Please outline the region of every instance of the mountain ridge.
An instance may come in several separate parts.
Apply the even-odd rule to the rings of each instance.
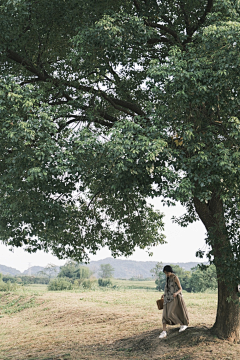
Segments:
[[[99,277],[98,272],[99,274],[101,264],[110,264],[114,268],[114,272],[113,276],[116,278],[126,279],[135,278],[151,278],[153,274],[149,271],[154,268],[158,262],[150,260],[148,261],[141,261],[125,259],[115,259],[111,257],[106,257],[108,258],[92,261],[85,266],[89,267],[92,271],[94,276]],[[44,267],[38,266],[33,266],[26,270],[22,272],[14,268],[3,265],[0,265],[0,272],[4,275],[13,275],[11,276],[20,275],[30,275],[34,276],[44,269]],[[194,267],[201,262],[170,262],[168,263],[162,263],[163,267],[168,264],[178,265],[186,270],[190,270]],[[60,268],[57,267],[59,272]]]
[[[109,257],[107,258],[95,261],[91,261],[87,266],[93,271],[94,276],[98,277],[98,273],[101,264],[110,264],[115,270],[113,276],[116,278],[128,279],[133,278],[149,278],[153,276],[150,270],[154,268],[159,261],[142,261],[123,259],[116,259]],[[194,267],[201,262],[170,262],[166,263],[162,263],[163,266],[170,264],[174,265],[178,265],[184,269],[189,271]],[[208,263],[203,263],[206,264]]]
[[[22,273],[18,270],[12,267],[7,266],[3,265],[0,265],[0,273],[4,275],[10,275],[14,276],[17,275],[21,275]]]

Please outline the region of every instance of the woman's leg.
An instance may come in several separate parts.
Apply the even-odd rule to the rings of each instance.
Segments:
[[[162,339],[166,337],[167,336],[166,327],[166,323],[162,322],[163,327],[163,331],[161,332],[159,338]]]

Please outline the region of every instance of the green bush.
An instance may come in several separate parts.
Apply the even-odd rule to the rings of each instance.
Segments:
[[[49,279],[47,277],[39,276],[38,276],[18,275],[18,276],[4,275],[2,278],[2,279],[5,283],[9,281],[12,283],[16,283],[25,285],[30,284],[47,284],[49,283]]]
[[[9,281],[5,282],[4,283],[0,277],[0,291],[14,291],[18,288],[17,287],[16,283],[12,283]]]
[[[48,285],[48,290],[51,291],[71,290],[73,289],[73,284],[67,280],[62,278],[56,278],[52,280],[51,280]]]
[[[87,279],[83,281],[81,285],[82,285],[83,288],[87,289],[91,289],[94,282],[89,279]]]
[[[9,281],[12,283],[16,283],[17,282],[17,278],[10,275],[3,275],[2,277],[2,281],[6,283]]]
[[[99,278],[98,280],[98,284],[100,287],[104,287],[111,286],[112,284],[111,280],[109,279],[105,279]]]
[[[190,281],[191,287],[193,292],[195,292],[216,291],[218,286],[217,279],[216,267],[213,264],[208,266],[200,265],[194,268],[192,268],[192,275]]]
[[[60,271],[58,275],[59,278],[65,278],[78,279],[82,280],[83,279],[87,279],[90,277],[92,273],[88,267],[84,266],[81,265],[73,261],[68,261],[65,265],[60,268]]]

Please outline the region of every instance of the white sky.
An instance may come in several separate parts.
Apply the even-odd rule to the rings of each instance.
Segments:
[[[181,262],[206,261],[206,259],[200,259],[195,257],[195,253],[199,248],[203,250],[206,248],[205,241],[204,242],[206,232],[202,223],[198,222],[191,224],[186,228],[182,228],[178,225],[171,222],[171,216],[179,216],[185,213],[184,208],[180,205],[168,208],[162,206],[160,199],[156,198],[155,200],[151,200],[155,207],[165,214],[164,220],[165,224],[165,232],[167,244],[156,246],[158,247],[153,247],[153,256],[149,257],[146,251],[137,249],[133,255],[127,258],[132,260],[143,261],[158,261],[167,263]],[[22,272],[32,266],[45,266],[50,263],[61,266],[67,261],[65,260],[60,260],[51,254],[40,251],[34,254],[30,254],[19,248],[14,249],[12,253],[7,246],[0,244],[0,264],[16,268]],[[101,250],[95,255],[90,256],[90,260],[99,260],[111,256],[110,251],[106,248]],[[127,259],[125,258],[120,256],[120,259]]]

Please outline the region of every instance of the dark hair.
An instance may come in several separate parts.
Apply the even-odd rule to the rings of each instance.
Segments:
[[[164,265],[163,272],[167,271],[165,272],[169,272],[174,273],[172,267],[170,265],[166,265],[165,267]]]
[[[170,265],[166,265],[165,267],[164,265],[163,272],[167,271],[165,272],[169,272],[173,273],[173,270],[171,266]],[[167,276],[167,289],[169,286],[169,279]]]

